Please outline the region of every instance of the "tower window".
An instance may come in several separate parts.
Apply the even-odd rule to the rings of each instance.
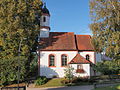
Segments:
[[[61,59],[61,65],[63,66],[67,66],[67,56],[66,55],[62,55],[61,57],[62,61]]]
[[[86,60],[90,60],[90,56],[88,55],[86,55]]]
[[[43,17],[43,22],[46,22],[46,17]]]

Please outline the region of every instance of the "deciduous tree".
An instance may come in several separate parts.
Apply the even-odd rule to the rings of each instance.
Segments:
[[[98,71],[105,75],[119,74],[120,72],[120,60],[113,60],[111,61],[107,61],[99,62],[95,65],[93,66],[94,70]]]
[[[91,22],[90,27],[93,33],[93,43],[95,47],[96,51],[100,52],[105,51],[107,55],[115,58],[116,57],[120,56],[120,0],[90,0],[90,13],[92,21],[92,24]]]

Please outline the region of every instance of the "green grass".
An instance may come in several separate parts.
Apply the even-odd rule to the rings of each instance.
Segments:
[[[34,86],[37,87],[41,88],[44,87],[52,87],[65,86],[60,82],[65,79],[63,78],[56,78],[49,80],[46,84],[38,86]]]
[[[120,84],[118,85],[105,87],[102,87],[94,89],[95,90],[120,90]]]
[[[90,83],[88,82],[81,82],[75,83],[64,85],[60,82],[63,80],[65,80],[65,78],[54,78],[50,80],[46,83],[47,84],[36,86],[34,87],[38,88],[42,88],[49,87],[53,87],[66,86],[73,86],[86,85],[90,85]]]

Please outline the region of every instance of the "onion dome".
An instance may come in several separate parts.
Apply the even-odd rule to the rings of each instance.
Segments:
[[[44,6],[42,10],[43,15],[44,14],[46,14],[50,15],[49,11],[44,3]]]

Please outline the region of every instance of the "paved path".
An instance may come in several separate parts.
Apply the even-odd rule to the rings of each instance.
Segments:
[[[93,85],[86,85],[84,86],[76,86],[64,87],[51,88],[27,88],[27,90],[92,90],[94,88]]]

